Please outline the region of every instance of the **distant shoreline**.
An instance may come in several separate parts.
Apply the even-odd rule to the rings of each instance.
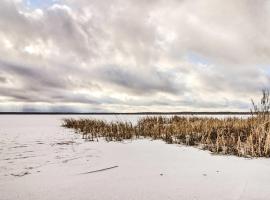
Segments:
[[[251,112],[90,112],[86,113],[74,112],[0,112],[0,115],[251,115]]]

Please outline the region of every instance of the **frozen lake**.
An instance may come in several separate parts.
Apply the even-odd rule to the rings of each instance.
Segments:
[[[74,134],[72,130],[61,128],[61,119],[69,116],[57,115],[0,115],[0,200],[57,200],[89,200],[129,199],[156,200],[171,199],[180,200],[191,199],[214,200],[219,199],[234,200],[269,199],[270,193],[270,159],[248,159],[231,156],[219,156],[191,147],[165,144],[161,141],[151,141],[146,139],[121,142],[113,142],[107,143],[103,141],[95,142],[87,142],[81,139],[80,135]],[[95,117],[110,120],[126,120],[135,122],[139,116],[99,116]],[[113,167],[102,172],[97,170]],[[76,118],[86,116],[70,116]],[[86,172],[98,171],[91,173]]]

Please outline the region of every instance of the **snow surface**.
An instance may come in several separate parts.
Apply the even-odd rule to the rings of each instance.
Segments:
[[[120,200],[134,199],[147,200],[181,199],[226,200],[249,200],[270,199],[270,159],[263,158],[257,159],[248,159],[231,156],[223,156],[213,155],[209,152],[190,147],[166,144],[161,141],[153,141],[145,139],[121,142],[106,142],[101,140],[97,142],[87,142],[81,139],[81,136],[76,134],[72,131],[61,127],[61,119],[65,116],[3,115],[0,118],[0,200],[90,200]],[[137,116],[121,116],[122,120],[136,120]],[[115,116],[96,116],[110,120],[114,120]],[[85,174],[85,173],[111,167],[115,168],[97,172]]]

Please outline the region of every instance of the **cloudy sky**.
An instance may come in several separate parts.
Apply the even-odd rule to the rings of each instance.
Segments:
[[[219,110],[240,111],[250,110],[250,99],[259,97],[261,89],[270,86],[270,1],[264,0],[113,0],[0,0],[0,111],[67,111],[90,112],[113,111],[117,112],[158,111],[215,111]]]

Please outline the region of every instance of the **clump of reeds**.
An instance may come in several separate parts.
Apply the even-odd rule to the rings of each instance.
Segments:
[[[225,154],[230,154],[240,156],[263,157],[270,157],[270,119],[269,114],[270,104],[269,91],[263,89],[263,96],[259,105],[255,105],[253,100],[253,109],[251,113],[251,117],[245,118],[226,118],[220,119],[216,118],[175,116],[171,117],[155,116],[140,118],[135,126],[127,122],[108,122],[100,120],[90,119],[81,119],[77,120],[73,119],[64,119],[63,127],[72,128],[78,133],[82,134],[84,139],[93,140],[102,137],[109,141],[120,141],[125,139],[129,139],[141,137],[148,137],[154,139],[160,139],[165,141],[168,143],[173,143],[198,146],[204,149],[210,150],[211,152]]]
[[[98,140],[99,137],[103,137],[108,141],[120,141],[124,139],[130,139],[133,137],[134,133],[134,128],[132,124],[128,122],[108,122],[100,120],[92,119],[81,119],[77,120],[73,119],[64,119],[63,122],[63,126],[67,128],[72,128],[76,131],[74,132],[82,134],[83,139],[93,140],[96,139]]]

